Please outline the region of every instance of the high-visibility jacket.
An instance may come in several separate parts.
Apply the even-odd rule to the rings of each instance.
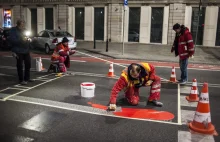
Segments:
[[[179,40],[175,42],[178,42],[178,54],[180,59],[182,60],[188,58],[190,56],[194,55],[194,49],[195,51],[194,46],[193,39],[191,33],[190,33],[188,28],[186,26],[184,30],[183,28],[182,31],[180,34],[179,38],[176,38]]]
[[[65,56],[63,57],[68,56],[67,50],[68,51],[70,51],[69,47],[65,47],[62,43],[58,43],[55,49],[54,50],[53,54],[52,55],[51,60],[54,61],[58,60],[60,56]]]
[[[126,91],[128,87],[131,87],[137,84],[142,83],[143,87],[145,85],[146,81],[150,80],[154,81],[155,77],[156,77],[155,73],[155,69],[153,65],[146,63],[138,63],[138,64],[141,68],[141,72],[139,78],[140,79],[132,79],[130,76],[130,72],[129,67],[124,69],[122,72],[120,77],[118,81],[117,81],[112,89],[111,93],[110,102],[111,103],[115,104],[116,103],[116,99],[118,95],[118,93],[122,90]]]

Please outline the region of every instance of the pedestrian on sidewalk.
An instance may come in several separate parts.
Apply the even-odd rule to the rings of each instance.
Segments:
[[[174,50],[175,52],[175,56],[179,56],[179,64],[181,72],[181,78],[178,80],[180,84],[184,84],[187,83],[188,79],[188,73],[187,69],[188,63],[188,58],[193,56],[194,54],[194,45],[191,33],[190,33],[188,28],[183,25],[176,23],[173,27],[173,29],[176,33],[175,39],[173,45],[171,49],[171,54]]]
[[[161,78],[156,75],[154,66],[148,63],[133,63],[130,65],[122,71],[122,73],[120,77],[112,89],[110,98],[109,109],[111,110],[115,110],[116,108],[116,101],[118,94],[123,89],[125,93],[125,97],[129,104],[134,105],[138,105],[139,101],[139,88],[142,87],[147,86],[151,86],[150,93],[150,95],[147,102],[147,105],[162,107],[162,103],[158,101],[160,98]]]
[[[10,34],[9,39],[12,45],[12,55],[16,58],[17,64],[17,71],[20,85],[26,85],[28,81],[29,82],[33,82],[35,80],[31,80],[30,77],[31,60],[29,47],[30,43],[29,38],[25,36],[25,21],[20,19],[19,19],[16,24],[18,25],[10,30]],[[23,74],[23,71],[23,62],[25,66],[25,70]]]

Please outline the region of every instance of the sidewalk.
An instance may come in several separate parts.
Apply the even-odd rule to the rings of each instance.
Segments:
[[[122,55],[122,43],[109,43],[108,50],[108,52],[106,52],[106,43],[97,41],[96,44],[96,49],[92,48],[94,47],[94,43],[93,42],[83,41],[77,41],[77,48],[78,50],[82,49],[86,50],[90,52],[96,53],[117,59],[141,60],[149,61],[168,62],[179,62],[179,57],[174,57],[174,51],[172,54],[170,51],[172,46],[168,45],[154,45],[150,44],[130,43],[125,43],[124,51],[124,55]],[[210,47],[198,47],[197,45],[196,50],[194,57],[189,60],[189,63],[199,64],[220,65],[220,48]]]

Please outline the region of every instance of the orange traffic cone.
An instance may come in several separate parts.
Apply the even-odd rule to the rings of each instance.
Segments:
[[[170,82],[176,82],[176,78],[175,69],[173,65],[172,70],[172,72],[170,78]]]
[[[200,133],[214,135],[218,135],[213,124],[211,122],[210,109],[209,100],[208,87],[208,83],[204,83],[203,86],[199,100],[195,114],[194,119],[193,121],[189,123],[189,128],[194,131]]]
[[[193,79],[193,81],[191,91],[189,96],[186,96],[186,100],[192,102],[198,102],[199,100],[198,93],[197,89],[198,91],[197,87],[197,83],[196,79]]]
[[[113,63],[111,63],[109,68],[109,72],[107,76],[110,77],[114,77],[115,75],[114,74]]]

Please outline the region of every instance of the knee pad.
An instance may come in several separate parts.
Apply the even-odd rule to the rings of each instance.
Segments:
[[[131,105],[135,106],[138,105],[139,101],[138,103],[138,100],[135,99],[130,102],[131,104]]]
[[[62,63],[64,63],[65,59],[65,58],[60,56],[59,58],[59,62]]]

